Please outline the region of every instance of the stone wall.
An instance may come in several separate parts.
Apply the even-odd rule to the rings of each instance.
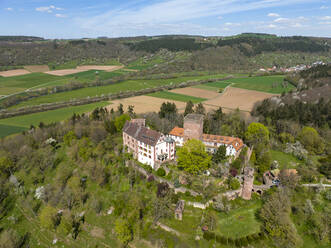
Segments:
[[[189,139],[193,139],[202,140],[203,130],[203,115],[193,114],[188,114],[184,119],[184,142],[188,140]]]

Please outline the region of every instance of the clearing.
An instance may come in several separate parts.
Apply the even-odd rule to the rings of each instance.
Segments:
[[[30,74],[30,71],[23,69],[16,69],[16,70],[0,71],[0,76],[5,77],[19,76],[21,75]]]
[[[160,98],[149,96],[135,96],[137,97],[133,97],[115,100],[112,101],[112,104],[108,105],[107,108],[109,111],[112,107],[115,111],[119,105],[122,104],[125,111],[127,110],[129,105],[135,106],[134,107],[134,112],[138,114],[142,113],[153,112],[157,112],[160,110],[160,106],[165,102],[170,102],[175,103],[179,112],[183,112],[185,108],[186,104],[185,102],[169,100],[167,100]]]
[[[215,98],[208,100],[204,102],[204,105],[215,108],[220,107],[227,109],[234,110],[238,108],[243,111],[247,111],[250,112],[253,108],[254,104],[258,101],[261,101],[265,99],[270,97],[275,96],[275,94],[265,93],[257,91],[243,89],[231,87],[228,87],[226,91],[221,95]]]
[[[205,89],[191,87],[188,87],[184,88],[180,88],[169,91],[172,92],[179,94],[190,96],[207,99],[211,99],[220,96],[220,94],[214,91],[207,90]]]
[[[197,97],[188,95],[175,93],[172,91],[159,91],[161,92],[157,92],[149,94],[147,95],[149,96],[166,99],[172,100],[186,102],[191,101],[194,103],[198,103],[207,100],[206,98]]]

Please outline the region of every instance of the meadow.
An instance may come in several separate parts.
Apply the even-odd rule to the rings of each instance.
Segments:
[[[284,75],[278,75],[276,76],[263,76],[255,77],[239,78],[235,78],[227,80],[225,81],[228,83],[234,83],[230,86],[234,87],[251,90],[259,91],[276,94],[280,94],[283,92],[287,92],[295,88],[294,86],[290,84],[285,88],[281,85],[284,79]]]
[[[172,100],[186,102],[191,101],[194,103],[198,103],[206,100],[208,99],[197,97],[180,94],[175,93],[167,91],[163,91],[159,92],[153,93],[147,95],[149,96],[166,99]]]
[[[75,113],[80,114],[92,111],[98,107],[103,107],[109,104],[109,102],[98,102],[98,103],[76,106],[64,108],[48,111],[37,113],[30,114],[22,116],[13,117],[4,119],[0,119],[0,137],[4,137],[8,135],[20,132],[28,129],[32,125],[37,126],[41,121],[45,124],[49,124],[49,123],[61,121],[69,118]]]

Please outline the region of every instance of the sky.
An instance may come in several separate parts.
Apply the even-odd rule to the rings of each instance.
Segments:
[[[123,37],[147,35],[184,34],[210,36],[227,36],[246,32],[267,33],[285,36],[298,35],[308,36],[331,37],[331,0],[125,0],[32,0],[0,0],[0,35],[22,35],[37,36],[47,38],[76,38],[105,36],[110,37]]]

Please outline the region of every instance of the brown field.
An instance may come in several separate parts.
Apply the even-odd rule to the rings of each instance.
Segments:
[[[197,97],[209,99],[215,98],[219,96],[220,96],[220,94],[214,91],[211,91],[203,89],[197,88],[188,87],[186,88],[180,88],[172,90],[170,91],[175,93],[182,94]]]
[[[89,65],[87,66],[79,66],[75,69],[67,69],[50,71],[46,71],[45,73],[57,76],[63,76],[73,74],[90,70],[103,70],[108,72],[118,70],[124,67],[122,66],[101,66],[93,65]]]
[[[112,71],[118,70],[124,67],[125,66],[106,66],[90,65],[86,65],[82,66],[78,66],[77,69],[82,70],[80,69],[85,70],[101,70],[109,72]]]
[[[264,100],[271,97],[276,95],[274,94],[267,93],[256,91],[243,89],[231,87],[228,87],[226,91],[221,95],[215,98],[205,101],[204,104],[206,108],[214,108],[221,107],[225,109],[234,110],[238,108],[242,111],[250,112],[253,108],[255,102]]]
[[[31,73],[27,70],[23,69],[16,69],[16,70],[0,71],[0,76],[7,77],[18,76],[27,74]]]
[[[123,99],[113,100],[111,105],[106,106],[109,111],[112,107],[115,111],[121,102],[123,105],[124,110],[126,111],[129,105],[133,105],[134,107],[134,112],[138,114],[142,113],[153,112],[158,112],[163,102],[171,102],[175,103],[179,111],[180,112],[184,112],[185,107],[187,103],[176,101],[175,101],[164,99],[148,96],[138,96],[134,97],[128,98]]]
[[[48,65],[31,65],[27,66],[24,66],[25,69],[31,72],[45,72],[49,71],[49,69]]]

